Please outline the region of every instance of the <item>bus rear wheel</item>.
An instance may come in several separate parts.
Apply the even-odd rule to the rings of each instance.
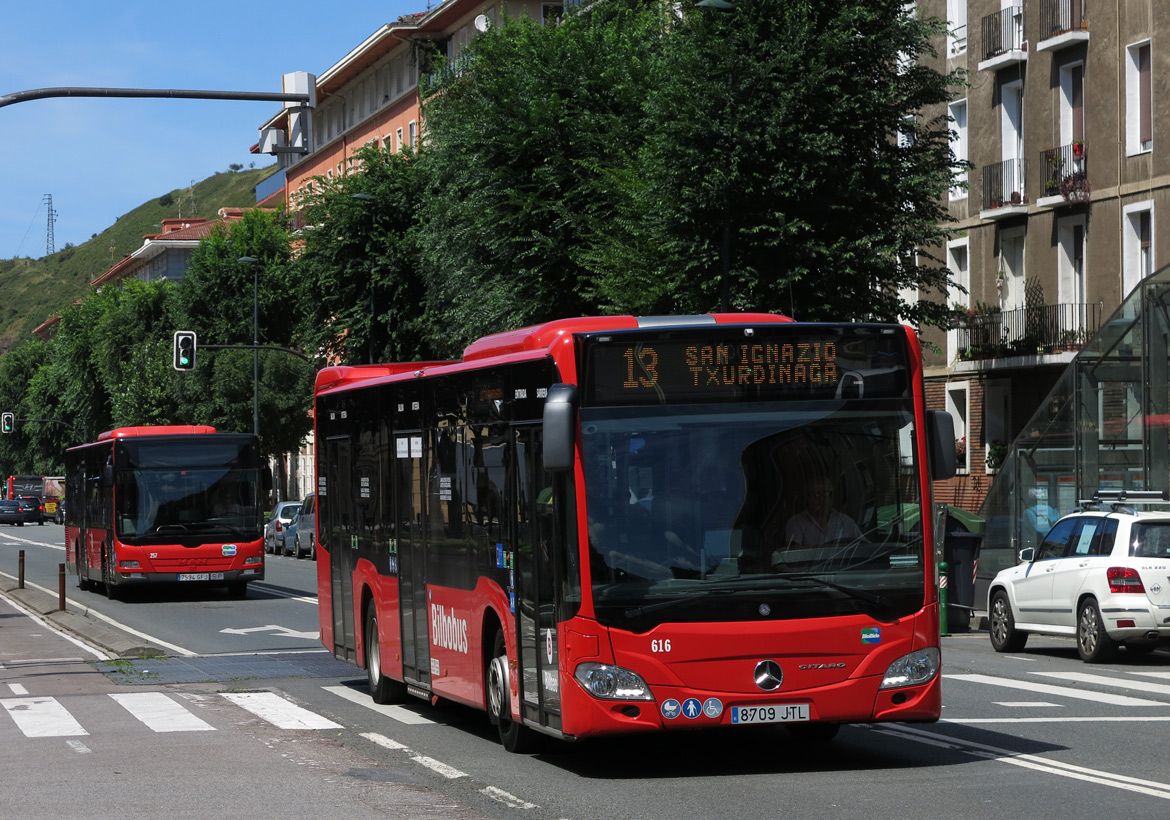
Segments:
[[[517,753],[527,753],[535,748],[537,738],[535,732],[512,718],[510,706],[510,691],[509,668],[505,638],[502,631],[497,630],[494,637],[492,654],[488,666],[485,684],[486,690],[486,701],[491,722],[496,725],[501,743],[507,751]]]
[[[381,659],[379,629],[375,604],[371,600],[366,607],[364,642],[367,676],[370,694],[374,702],[380,704],[398,703],[405,699],[406,691],[405,684],[387,677],[381,669]]]

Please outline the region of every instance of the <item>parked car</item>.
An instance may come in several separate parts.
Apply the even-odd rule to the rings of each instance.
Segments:
[[[303,499],[298,517],[298,524],[296,530],[294,551],[297,558],[307,555],[311,560],[316,560],[316,550],[315,505],[316,493],[310,493]]]
[[[27,518],[27,505],[22,501],[18,499],[5,499],[0,501],[0,523],[8,524],[14,526],[23,526]]]
[[[23,500],[32,511],[26,519],[27,522],[36,523],[43,526],[46,519],[43,500],[35,496],[20,496],[18,500]]]
[[[284,526],[281,536],[282,540],[280,554],[285,555],[293,555],[296,551],[295,535],[298,528],[299,507],[297,512],[289,523]],[[301,556],[297,555],[298,559]]]
[[[1031,633],[1074,636],[1081,660],[1099,663],[1114,658],[1120,645],[1136,655],[1154,649],[1161,638],[1170,637],[1170,626],[1165,615],[1170,606],[1170,512],[1138,512],[1124,505],[1124,497],[1118,501],[1094,501],[1057,520],[1037,547],[1019,550],[1019,565],[1000,571],[991,582],[988,595],[988,614],[991,645],[998,652],[1020,652]]]
[[[269,515],[265,526],[264,537],[264,548],[267,553],[280,554],[284,551],[283,534],[284,528],[289,525],[300,506],[300,502],[290,501],[278,502],[273,510]]]

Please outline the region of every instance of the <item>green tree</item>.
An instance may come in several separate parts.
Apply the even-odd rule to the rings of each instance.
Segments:
[[[632,150],[641,141],[643,98],[668,19],[662,4],[606,0],[590,5],[588,13],[569,13],[560,25],[544,25],[526,16],[505,16],[502,23],[477,36],[454,63],[422,88],[427,127],[421,158],[427,173],[421,243],[428,288],[428,303],[452,350],[486,333],[560,317],[623,307],[618,301],[599,306],[600,287],[590,261],[605,236],[622,192],[613,184],[631,168]]]
[[[920,249],[936,247],[948,236],[945,196],[958,167],[950,157],[946,117],[923,120],[917,112],[942,109],[960,75],[945,76],[919,63],[940,23],[915,19],[899,0],[844,0],[836,3],[738,0],[729,12],[682,6],[682,18],[664,42],[665,56],[655,63],[646,101],[648,135],[640,150],[637,181],[618,221],[632,226],[607,261],[606,280],[616,293],[631,292],[644,274],[672,280],[675,308],[690,312],[716,309],[725,298],[731,309],[782,312],[804,320],[905,318],[924,323],[946,323],[944,302],[903,302],[898,289],[946,292],[946,266]]]
[[[315,188],[298,217],[307,227],[295,263],[297,303],[301,312],[300,336],[304,349],[316,351],[324,362],[351,364],[379,361],[406,361],[436,357],[425,336],[431,318],[426,311],[425,287],[419,273],[418,222],[422,185],[418,160],[409,152],[392,154],[367,145],[357,154],[362,171],[332,180],[316,178]]]
[[[252,345],[254,336],[254,314],[258,316],[259,345],[290,348],[294,341],[295,312],[289,237],[276,215],[252,209],[228,229],[217,229],[194,250],[185,276],[179,283],[170,328],[194,330],[199,338],[196,371],[174,375],[172,395],[177,423],[211,425],[224,432],[249,432],[253,429],[254,384],[258,385],[258,409],[261,444],[265,453],[276,454],[296,450],[312,428],[309,410],[315,369],[302,359],[284,351],[262,350],[258,353],[259,381],[255,382],[252,350],[210,350],[209,345]],[[240,262],[243,257],[257,259],[255,263]],[[169,367],[170,336],[165,360]]]

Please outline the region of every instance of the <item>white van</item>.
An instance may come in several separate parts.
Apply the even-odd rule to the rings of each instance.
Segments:
[[[295,557],[298,559],[307,554],[311,559],[316,560],[316,529],[315,525],[316,513],[315,507],[316,493],[310,493],[303,499],[298,516],[295,538]]]

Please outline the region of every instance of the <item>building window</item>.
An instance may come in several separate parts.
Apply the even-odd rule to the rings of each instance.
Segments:
[[[1124,219],[1123,232],[1123,299],[1129,295],[1154,269],[1153,227],[1154,211],[1152,200],[1127,205],[1123,210]]]
[[[1132,155],[1150,151],[1152,147],[1152,98],[1151,75],[1151,48],[1149,40],[1144,42],[1132,45],[1127,48],[1126,82],[1126,140],[1127,154]]]
[[[948,306],[970,307],[969,240],[965,238],[949,242],[947,246],[947,265],[951,282],[948,289]],[[947,331],[947,353],[948,361],[954,361],[960,353],[959,347],[958,330],[952,329]]]
[[[554,23],[559,23],[564,13],[564,4],[542,4],[542,20],[544,24]]]
[[[947,0],[947,17],[948,23],[947,46],[947,54],[952,57],[965,53],[967,46],[967,0]]]
[[[1084,64],[1080,62],[1061,67],[1060,72],[1060,123],[1061,145],[1068,145],[1085,140],[1084,120]]]
[[[969,383],[965,381],[946,384],[946,411],[953,417],[957,467],[960,474],[968,474],[970,465],[970,447],[971,441],[968,428],[969,408]]]
[[[414,120],[408,123],[408,147],[413,149],[416,145],[417,129],[417,124]]]
[[[952,120],[950,128],[950,143],[953,161],[965,163],[968,159],[968,143],[967,100],[960,100],[949,105],[949,114]],[[969,177],[967,169],[963,168],[956,173],[950,192],[950,200],[967,199]]]
[[[399,128],[396,132],[396,136],[395,151],[396,153],[401,151],[403,147],[403,129]]]

